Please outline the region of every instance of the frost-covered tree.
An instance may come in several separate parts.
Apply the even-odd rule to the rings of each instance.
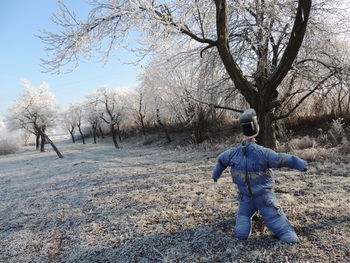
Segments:
[[[190,132],[191,136],[196,143],[201,143],[204,139],[204,131],[209,130],[209,123],[218,123],[222,114],[223,109],[218,109],[216,105],[221,105],[220,108],[225,108],[230,109],[243,98],[238,96],[238,91],[232,89],[232,84],[214,51],[204,55],[202,59],[192,59],[188,60],[187,56],[181,56],[177,55],[177,59],[169,60],[164,55],[158,56],[148,64],[141,76],[142,84],[153,92],[149,93],[154,97],[157,96],[161,97],[164,104],[170,114],[170,119],[174,122],[180,125]]]
[[[113,90],[106,87],[101,87],[94,93],[87,96],[88,101],[85,105],[86,111],[86,117],[88,121],[92,126],[94,140],[96,143],[97,129],[100,129],[101,136],[103,134],[101,127],[102,123],[107,124],[110,130],[115,147],[119,148],[116,135],[118,135],[120,142],[121,140],[121,125],[126,122],[127,122],[130,114],[131,103],[132,99],[130,98],[135,94],[131,91],[120,89]]]
[[[56,153],[61,159],[63,156],[51,140],[46,133],[49,128],[53,126],[58,114],[57,105],[53,94],[49,92],[49,85],[44,81],[38,88],[34,88],[27,79],[23,79],[23,84],[25,89],[23,94],[16,100],[8,111],[7,116],[7,121],[12,129],[24,129],[33,131],[34,134],[39,134],[42,139],[42,146],[41,151],[44,151],[44,146],[46,141],[49,142]]]
[[[170,144],[171,140],[166,124],[167,120],[171,119],[170,113],[166,102],[168,97],[166,96],[168,95],[165,91],[164,87],[158,79],[159,75],[157,71],[153,70],[155,68],[147,67],[142,71],[140,75],[141,85],[145,92],[145,101],[149,107],[150,115],[150,119],[154,122],[156,126],[158,126],[162,129],[164,133],[168,143]]]
[[[75,110],[75,106],[74,105],[70,105],[66,110],[61,113],[62,121],[64,128],[68,131],[71,136],[72,142],[75,143],[75,138],[74,133],[77,126],[78,121],[78,117]]]
[[[88,123],[89,123],[91,127],[91,131],[93,136],[94,144],[98,143],[97,142],[97,130],[101,120],[99,118],[101,110],[95,98],[90,98],[90,96],[88,96],[88,100],[84,103],[83,102],[84,114],[84,120]]]
[[[327,5],[331,4],[340,6],[347,1],[303,0],[240,0],[236,1],[218,0],[120,0],[92,1],[93,6],[86,21],[82,21],[61,2],[59,12],[53,16],[53,22],[62,27],[59,32],[46,32],[40,37],[47,46],[47,50],[51,52],[52,56],[44,60],[43,64],[49,72],[59,72],[68,64],[74,63],[76,67],[81,58],[91,55],[95,50],[104,47],[103,53],[106,58],[113,52],[116,46],[122,46],[129,33],[133,31],[139,31],[142,38],[140,42],[146,47],[143,51],[159,52],[181,46],[179,53],[185,52],[203,54],[211,48],[216,49],[229,76],[234,84],[234,88],[240,92],[248,104],[256,110],[259,116],[261,131],[258,139],[260,143],[269,146],[274,146],[275,142],[274,131],[272,123],[290,112],[282,112],[277,116],[284,102],[290,98],[288,91],[284,91],[286,78],[289,72],[295,65],[295,60],[302,45],[307,29],[310,16],[320,16],[324,21],[318,20],[313,25],[314,31],[309,30],[308,34],[316,34],[329,15]],[[291,109],[301,104],[305,100],[302,96]],[[304,94],[307,98],[309,90]]]
[[[80,135],[82,140],[83,144],[85,144],[85,137],[82,131],[82,126],[84,119],[84,104],[80,103],[76,103],[72,105],[72,112],[73,110],[75,117],[76,115],[76,124]]]
[[[30,137],[32,134],[35,138],[35,142],[36,150],[40,150],[40,139],[41,137],[39,132],[35,129],[33,125],[26,120],[23,119],[22,116],[14,116],[10,113],[8,113],[7,118],[7,125],[10,131],[11,130],[15,130],[19,129],[24,131],[24,135],[26,138],[26,136]],[[41,145],[41,149],[43,150],[45,142],[46,141],[42,141]],[[11,109],[8,111],[12,111]],[[26,141],[25,137],[24,140]]]
[[[149,111],[148,110],[149,106],[146,100],[146,92],[145,87],[141,86],[137,88],[135,93],[131,96],[132,102],[131,108],[133,113],[133,119],[134,117],[136,123],[141,129],[142,134],[146,136],[146,124],[148,116]]]
[[[310,50],[302,50],[302,53],[309,52],[307,58],[300,57],[295,66],[292,70],[289,78],[290,82],[287,90],[293,95],[289,98],[292,103],[284,103],[289,109],[288,113],[300,116],[307,115],[319,116],[330,115],[344,117],[349,116],[350,88],[349,90],[350,70],[350,54],[348,48],[349,44],[348,40],[340,38],[336,39],[331,39],[329,35],[325,34],[320,34],[317,39],[312,39],[322,48]],[[300,106],[300,110],[296,113],[295,106],[299,100],[309,98],[308,103]],[[306,96],[300,91],[307,90]]]
[[[119,123],[122,116],[124,104],[123,98],[121,98],[115,90],[108,90],[107,87],[100,87],[95,94],[90,95],[90,100],[95,100],[96,103],[100,105],[98,113],[99,118],[107,124],[109,125],[114,145],[117,148],[119,148],[118,141],[117,143],[115,127]],[[119,130],[118,133],[119,135]]]

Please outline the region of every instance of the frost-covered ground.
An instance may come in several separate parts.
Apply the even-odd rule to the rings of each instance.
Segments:
[[[236,192],[228,173],[214,186],[209,176],[219,150],[211,151],[198,148],[186,151],[123,143],[121,149],[115,149],[107,143],[81,145],[62,142],[57,145],[66,158],[58,159],[53,151],[47,145],[47,153],[34,152],[33,147],[25,148],[14,154],[0,157],[0,262],[145,262],[350,262],[350,186],[349,163],[312,163],[307,174],[285,170],[277,172],[278,180],[275,190],[287,215],[302,240],[301,244],[290,245],[279,242],[266,228],[260,218],[256,218],[252,236],[248,241],[237,241],[232,238],[236,205],[235,196]]]

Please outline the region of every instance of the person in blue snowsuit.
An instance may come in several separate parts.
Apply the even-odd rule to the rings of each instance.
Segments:
[[[239,196],[238,194],[239,206],[236,218],[236,224],[234,237],[238,239],[248,239],[251,233],[252,227],[252,217],[258,210],[263,218],[266,225],[281,241],[289,243],[296,243],[300,242],[298,237],[279,204],[273,190],[275,184],[274,177],[271,168],[275,168],[286,167],[303,171],[307,171],[307,162],[295,156],[283,153],[277,153],[274,151],[256,144],[254,137],[258,135],[259,127],[255,109],[249,109],[244,111],[240,118],[240,124],[243,130],[244,135],[248,137],[248,140],[238,147],[234,147],[226,151],[219,155],[218,161],[213,170],[212,178],[216,183],[223,171],[229,166],[231,167],[231,173],[233,181],[238,186]]]

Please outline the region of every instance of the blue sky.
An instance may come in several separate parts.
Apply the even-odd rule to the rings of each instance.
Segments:
[[[34,36],[40,34],[40,30],[52,30],[56,27],[51,22],[50,17],[58,8],[56,0],[0,0],[0,32],[1,36],[0,47],[0,116],[5,113],[15,99],[20,95],[23,90],[20,79],[25,78],[29,79],[33,86],[39,86],[42,81],[46,81],[51,86],[51,92],[55,94],[58,103],[62,108],[71,103],[84,100],[85,96],[93,92],[99,87],[103,85],[107,85],[112,88],[125,87],[133,86],[137,83],[138,67],[121,62],[135,61],[136,57],[128,51],[118,51],[110,60],[106,65],[97,61],[101,58],[95,58],[91,61],[85,63],[81,63],[79,68],[75,71],[71,73],[60,75],[53,75],[46,73],[41,73],[40,61],[45,55],[44,46],[39,39]],[[79,16],[85,17],[90,7],[82,0],[74,0],[72,1],[65,1]]]

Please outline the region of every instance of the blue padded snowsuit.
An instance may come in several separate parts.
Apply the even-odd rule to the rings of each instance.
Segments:
[[[238,198],[239,202],[239,206],[236,218],[236,224],[234,237],[241,239],[246,239],[250,236],[252,227],[252,217],[256,211],[260,212],[268,228],[282,241],[290,243],[300,242],[297,235],[277,201],[276,197],[272,190],[275,184],[274,180],[274,176],[270,168],[275,168],[286,167],[303,171],[307,170],[307,163],[303,160],[295,156],[283,153],[277,153],[271,150],[258,145],[254,142],[250,142],[243,145],[232,148],[220,154],[218,161],[213,171],[212,178],[215,180],[219,179],[223,171],[229,166],[231,167],[231,173],[233,181],[238,186],[239,194]]]

